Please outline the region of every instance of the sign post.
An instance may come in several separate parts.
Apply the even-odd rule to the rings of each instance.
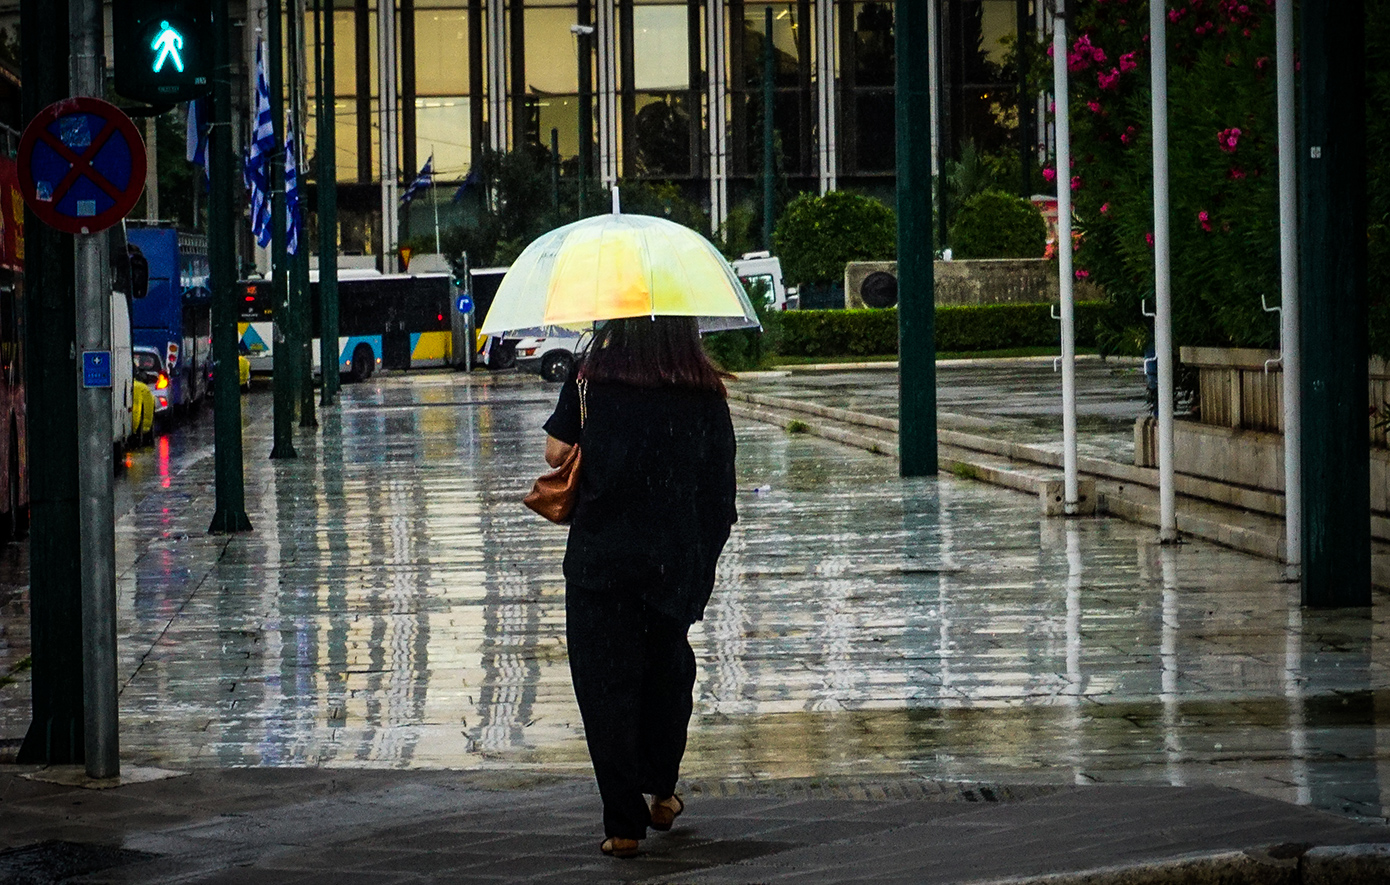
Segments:
[[[72,45],[71,84],[78,96],[51,104],[36,115],[21,137],[17,159],[20,192],[41,222],[73,235],[76,306],[75,349],[81,353],[78,399],[78,451],[85,759],[87,774],[95,779],[119,776],[114,549],[110,291],[105,230],[125,216],[135,204],[144,185],[146,155],[136,127],[119,109],[93,96],[101,92],[102,9],[100,0],[72,0],[69,10]]]

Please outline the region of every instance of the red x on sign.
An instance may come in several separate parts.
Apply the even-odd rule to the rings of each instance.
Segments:
[[[124,217],[136,204],[144,185],[146,158],[143,143],[132,121],[116,107],[97,98],[77,97],[57,102],[40,111],[25,129],[16,158],[20,189],[25,201],[43,223],[68,233],[91,233],[106,229]]]

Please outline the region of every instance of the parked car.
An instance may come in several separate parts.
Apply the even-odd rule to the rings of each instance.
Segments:
[[[799,296],[793,293],[789,293],[784,284],[780,260],[766,251],[746,253],[731,264],[736,274],[747,284],[762,283],[766,308],[773,310],[785,310],[799,308]]]
[[[149,387],[154,399],[154,409],[153,418],[161,422],[167,420],[171,403],[172,391],[169,377],[165,369],[162,355],[157,348],[145,346],[137,346],[132,349],[132,357],[135,379],[142,382]]]
[[[516,364],[519,369],[530,372],[538,372],[545,381],[561,382],[567,379],[575,368],[576,352],[582,339],[579,335],[556,328],[544,337],[527,337],[516,340],[514,348]]]
[[[154,395],[149,384],[136,379],[132,384],[134,405],[131,415],[131,433],[134,446],[141,446],[153,441],[153,426],[156,408]]]

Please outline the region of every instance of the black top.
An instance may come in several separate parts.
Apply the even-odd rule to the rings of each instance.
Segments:
[[[563,571],[569,583],[598,590],[641,586],[644,600],[655,609],[688,624],[701,619],[713,587],[717,560],[736,518],[734,461],[735,440],[727,402],[718,393],[673,387],[643,388],[611,383],[586,383],[586,420],[581,431],[579,391],[573,376],[563,385],[556,409],[543,428],[561,442],[581,445],[579,498],[573,512]]]

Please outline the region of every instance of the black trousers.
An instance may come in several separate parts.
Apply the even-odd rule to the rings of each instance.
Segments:
[[[650,819],[643,793],[665,798],[674,792],[685,747],[696,671],[695,658],[687,639],[688,625],[646,607],[637,590],[599,591],[570,585],[566,590],[567,644],[573,683],[602,800],[605,836],[612,838],[644,839]]]

